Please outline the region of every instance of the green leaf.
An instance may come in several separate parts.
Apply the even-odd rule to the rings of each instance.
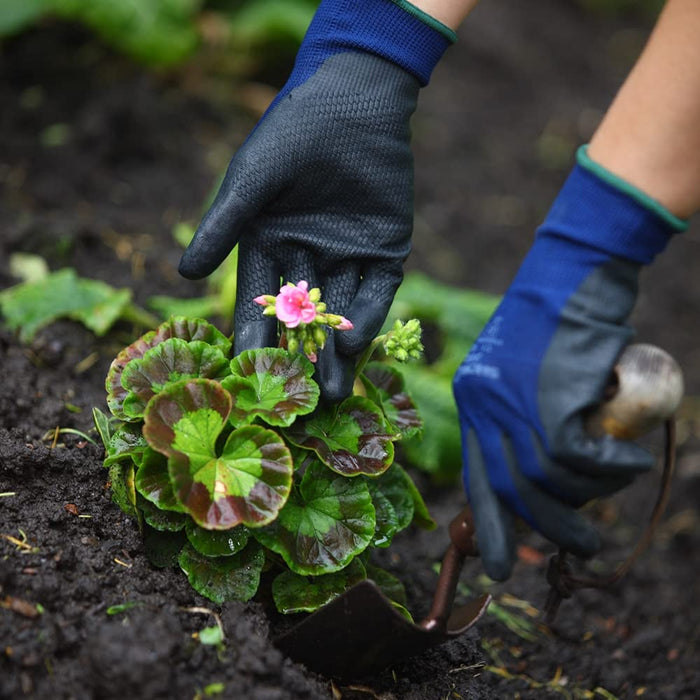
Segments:
[[[18,32],[35,21],[43,14],[47,11],[51,0],[4,0],[0,5],[0,36],[7,36]]]
[[[79,278],[73,269],[65,268],[36,281],[19,284],[0,293],[0,308],[9,328],[19,332],[20,342],[29,343],[41,328],[61,318],[67,318],[81,322],[98,336],[104,335],[124,312],[131,302],[131,291],[127,289],[118,290],[101,281]]]
[[[393,431],[400,433],[403,438],[415,436],[421,432],[422,422],[415,404],[406,389],[402,373],[395,368],[383,363],[374,362],[367,365],[361,378],[368,393],[368,397],[381,406],[385,416]]]
[[[211,557],[230,556],[242,550],[247,544],[250,537],[250,532],[245,526],[241,525],[225,530],[208,530],[200,527],[190,520],[186,523],[186,535],[193,548],[203,555]]]
[[[159,531],[145,523],[143,530],[145,554],[149,562],[154,566],[158,568],[167,568],[177,564],[179,555],[187,541],[183,530],[175,531]]]
[[[240,524],[259,527],[272,521],[286,501],[291,487],[293,466],[290,452],[277,433],[258,426],[246,426],[233,431],[228,437],[220,453],[216,450],[217,440],[227,422],[231,401],[230,395],[215,381],[204,379],[180,381],[167,388],[151,400],[147,407],[143,432],[152,447],[168,457],[168,469],[177,498],[198,524],[207,529],[227,529]]]
[[[179,63],[191,54],[198,44],[199,38],[194,18],[201,0],[121,0],[117,2],[110,0],[52,0],[53,9],[65,18],[82,22],[97,32],[104,40],[143,63],[156,66],[164,66]]]
[[[105,415],[98,407],[93,407],[92,412],[94,425],[106,450],[109,445],[111,438],[115,418]]]
[[[155,312],[162,318],[167,318],[176,312],[190,317],[209,317],[215,315],[218,311],[218,299],[210,295],[201,297],[185,298],[181,298],[164,295],[151,296],[147,301],[146,306],[151,310]]]
[[[270,527],[253,530],[252,534],[264,546],[281,555],[291,570],[301,575],[318,575],[335,572],[342,569],[371,543],[375,527],[375,513],[366,483],[359,479],[349,479],[336,475],[318,461],[308,466],[299,486],[294,489],[287,503]]]
[[[414,493],[415,487],[408,475],[399,464],[394,463],[389,469],[377,478],[367,480],[368,487],[374,501],[381,496],[389,502],[396,522],[396,531],[402,530],[409,526],[413,520],[414,514]]]
[[[184,508],[177,498],[173,489],[168,470],[167,458],[157,452],[148,446],[143,454],[142,462],[135,476],[135,486],[140,495],[160,509],[180,513],[186,512]]]
[[[188,341],[178,338],[170,338],[145,352],[143,357],[131,360],[125,368],[122,375],[121,384],[128,392],[123,401],[123,412],[132,419],[141,418],[149,400],[168,386],[183,379],[201,378],[221,379],[229,373],[229,362],[221,350],[202,341]]]
[[[109,479],[113,502],[125,513],[136,520],[141,526],[141,516],[140,512],[136,506],[136,493],[134,481],[134,475],[135,469],[132,461],[121,463],[114,463],[109,469]]]
[[[274,580],[272,586],[272,594],[277,610],[284,614],[314,611],[336,598],[353,585],[366,578],[365,569],[359,559],[353,559],[348,566],[337,572],[314,577],[302,576],[290,571],[286,571],[278,575]]]
[[[327,406],[319,409],[312,419],[297,422],[284,433],[294,445],[315,451],[325,464],[338,473],[347,476],[356,476],[362,474],[373,476],[381,473],[387,469],[393,461],[394,453],[393,443],[399,436],[391,431],[385,420],[381,411],[371,400],[358,396],[351,396],[338,406]]]
[[[137,494],[137,505],[143,516],[144,521],[150,526],[156,530],[166,532],[176,532],[182,530],[185,526],[187,517],[184,513],[162,510],[139,494]]]
[[[383,548],[387,547],[391,544],[393,537],[398,531],[398,521],[395,509],[387,497],[380,491],[372,494],[372,499],[375,510],[376,518],[375,533],[372,544],[374,547]]]
[[[292,40],[298,43],[302,40],[316,9],[316,3],[305,0],[256,0],[256,2],[246,3],[243,7],[232,14],[231,18],[234,37],[239,42],[243,41],[253,43],[268,41]]]
[[[374,581],[384,594],[392,601],[404,607],[407,605],[407,598],[405,588],[399,579],[389,572],[372,564],[368,564],[366,568],[367,573],[367,577]]]
[[[319,385],[311,379],[314,369],[312,363],[298,352],[293,354],[279,348],[265,348],[243,352],[231,361],[230,367],[232,374],[221,383],[233,396],[231,421],[235,426],[250,423],[257,417],[274,426],[290,426],[297,416],[308,414],[317,406],[319,395]]]
[[[407,488],[412,497],[414,506],[413,519],[413,523],[422,528],[428,530],[432,530],[436,528],[437,524],[430,514],[423,498],[420,492],[409,475],[405,474],[407,482]]]
[[[188,318],[180,316],[174,316],[154,330],[149,331],[134,342],[122,350],[111,364],[106,380],[107,402],[109,409],[114,415],[123,420],[134,420],[123,412],[123,403],[128,393],[127,389],[122,386],[122,376],[125,368],[132,361],[143,357],[148,350],[170,338],[180,338],[186,341],[201,341],[220,349],[223,354],[228,357],[231,349],[231,341],[206,320],[199,318]]]
[[[216,646],[223,643],[224,637],[223,630],[218,624],[213,626],[205,627],[198,633],[198,637],[201,644]]]
[[[126,423],[119,426],[115,432],[111,435],[109,442],[106,446],[106,457],[104,463],[104,467],[109,467],[114,463],[128,459],[134,461],[137,465],[141,462],[143,454],[148,446],[146,441],[142,434],[140,425]]]
[[[231,556],[221,557],[208,557],[201,554],[188,544],[183,548],[178,560],[180,566],[187,576],[191,586],[202,595],[218,604],[231,600],[248,601],[256,594],[259,585],[260,576],[265,560],[264,552],[257,543],[253,541],[241,551]]]

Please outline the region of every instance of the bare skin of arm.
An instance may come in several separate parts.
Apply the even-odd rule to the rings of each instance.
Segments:
[[[700,2],[696,0],[668,0],[646,47],[615,98],[589,145],[588,154],[593,160],[655,199],[678,217],[686,219],[700,210]]]
[[[477,5],[479,0],[412,0],[412,4],[450,28],[456,30],[468,13]]]

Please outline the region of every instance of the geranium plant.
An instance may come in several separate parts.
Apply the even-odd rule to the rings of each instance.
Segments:
[[[281,347],[248,350],[231,359],[231,341],[206,320],[174,317],[122,350],[112,363],[105,383],[110,417],[95,409],[96,424],[104,443],[114,501],[137,520],[144,533],[147,553],[155,564],[168,565],[177,561],[196,590],[217,603],[230,599],[248,600],[257,593],[262,574],[269,571],[275,603],[281,612],[312,611],[368,575],[378,582],[401,605],[400,583],[370,563],[371,549],[389,546],[395,534],[413,522],[425,527],[435,526],[416,487],[404,469],[394,461],[394,442],[419,432],[421,423],[398,370],[386,362],[370,362],[371,352],[382,346],[386,355],[403,360],[420,352],[420,329],[418,323],[399,324],[375,341],[358,363],[354,394],[336,406],[320,403],[313,363],[330,327],[340,331],[352,328],[350,320],[327,312],[319,291],[302,282],[285,285],[277,296],[267,295],[256,299],[265,314],[278,316],[281,326]]]

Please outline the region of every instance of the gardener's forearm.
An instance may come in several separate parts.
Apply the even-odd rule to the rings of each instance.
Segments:
[[[616,97],[591,142],[587,153],[591,158],[658,201],[679,218],[687,218],[700,210],[700,0],[669,0],[644,51]]]
[[[411,0],[411,4],[455,31],[469,12],[475,7],[479,0]]]

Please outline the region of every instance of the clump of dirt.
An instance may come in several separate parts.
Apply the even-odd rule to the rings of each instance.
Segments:
[[[273,645],[275,633],[286,625],[264,600],[216,606],[195,594],[179,570],[149,565],[138,528],[111,501],[100,448],[76,433],[55,433],[67,427],[93,437],[91,407],[105,408],[104,379],[111,359],[138,331],[124,324],[100,340],[76,324],[61,321],[42,331],[30,346],[22,346],[6,331],[0,331],[0,698],[222,697],[266,700],[376,697],[410,699],[521,697],[695,698],[700,684],[699,469],[698,416],[694,401],[687,401],[681,417],[679,469],[667,516],[651,547],[623,583],[611,592],[584,591],[562,604],[556,624],[546,628],[537,614],[546,596],[545,570],[552,548],[532,534],[523,534],[520,560],[510,581],[496,586],[484,580],[478,560],[467,564],[462,579],[474,592],[489,587],[498,602],[480,624],[463,637],[349,687],[317,675],[284,657]],[[0,46],[0,168],[5,184],[0,200],[0,287],[14,284],[6,262],[13,251],[40,252],[54,268],[71,265],[81,274],[133,289],[138,304],[157,292],[192,297],[203,287],[180,279],[175,272],[180,250],[170,234],[174,222],[198,218],[202,201],[231,152],[254,123],[229,100],[183,89],[195,73],[154,77],[112,54],[74,27],[48,25]],[[424,92],[414,123],[417,177],[415,253],[409,262],[442,280],[499,293],[505,289],[531,239],[533,231],[564,176],[575,144],[586,139],[643,40],[645,28],[634,21],[590,17],[570,3],[546,0],[535,7],[493,0],[477,10]],[[700,387],[693,317],[700,309],[700,288],[694,284],[691,232],[673,245],[645,279],[636,319],[642,339],[663,345],[681,360],[691,397]],[[410,531],[399,537],[380,562],[404,581],[416,619],[427,611],[436,580],[433,568],[447,544],[447,524],[465,502],[459,484],[438,487],[414,472],[440,528],[434,532]],[[654,502],[658,473],[589,512],[600,523],[606,547],[597,566],[609,569],[631,549]],[[222,647],[202,645],[195,633],[213,624],[219,614],[226,635]]]

